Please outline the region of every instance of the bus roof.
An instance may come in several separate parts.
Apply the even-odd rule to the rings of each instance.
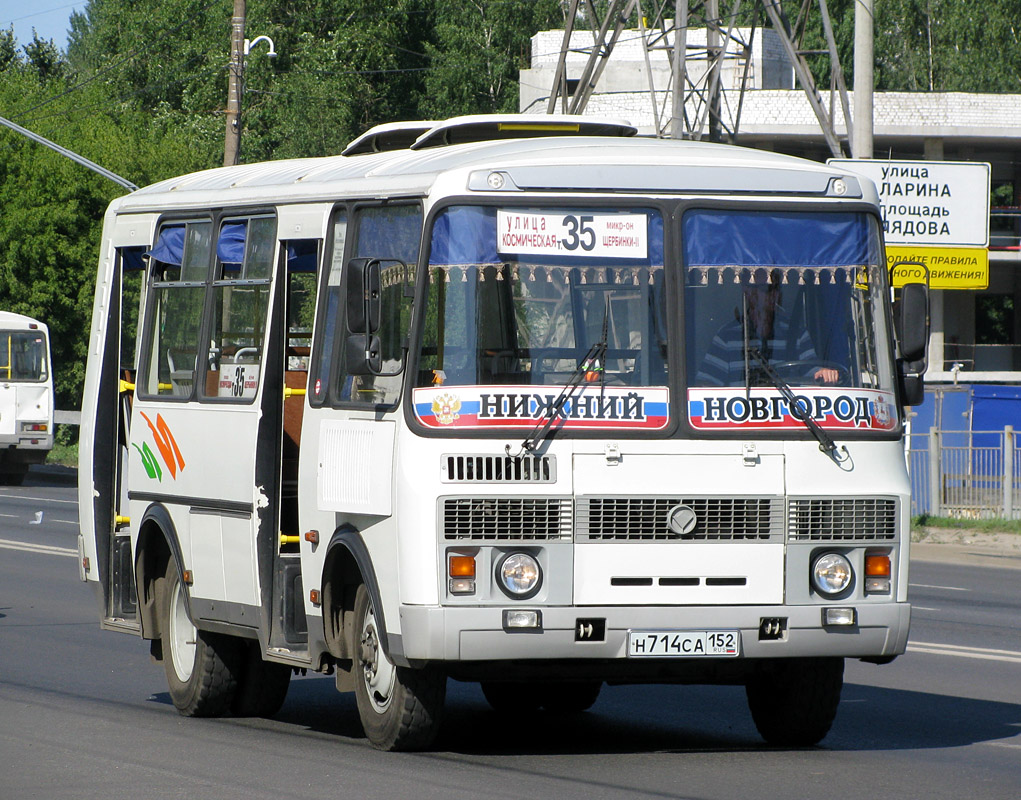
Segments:
[[[0,328],[11,329],[36,329],[44,331],[48,330],[45,324],[33,318],[13,312],[5,311],[0,311]]]
[[[283,160],[206,170],[162,181],[115,200],[113,208],[121,212],[266,203],[328,201],[347,196],[384,197],[425,195],[445,174],[464,173],[451,191],[494,191],[485,176],[494,171],[503,173],[502,191],[563,191],[668,194],[837,196],[878,201],[872,184],[839,167],[743,147],[687,141],[635,137],[569,134],[552,136],[475,141],[466,143],[369,152],[359,155]],[[428,131],[415,139],[415,144],[432,134]]]

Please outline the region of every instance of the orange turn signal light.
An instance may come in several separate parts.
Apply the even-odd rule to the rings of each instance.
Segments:
[[[889,577],[891,574],[891,564],[889,555],[883,554],[867,554],[865,557],[865,572],[866,576],[875,577]]]
[[[476,574],[475,556],[457,555],[450,555],[448,558],[448,573],[450,577],[474,578]]]

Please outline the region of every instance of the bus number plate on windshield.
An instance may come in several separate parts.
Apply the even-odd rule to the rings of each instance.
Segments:
[[[723,657],[740,655],[740,639],[738,631],[675,631],[653,630],[630,630],[628,634],[628,657]]]

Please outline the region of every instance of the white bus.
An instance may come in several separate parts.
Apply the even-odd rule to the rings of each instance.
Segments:
[[[21,485],[30,465],[43,463],[53,446],[53,420],[54,402],[48,330],[45,324],[29,317],[0,310],[0,485]]]
[[[925,354],[926,294],[921,284],[902,290],[895,327],[875,186],[839,168],[732,146],[638,138],[628,124],[577,117],[483,117],[380,126],[354,142],[341,156],[220,168],[165,181],[113,201],[105,218],[83,406],[80,454],[81,577],[96,586],[103,628],[139,635],[164,664],[173,702],[183,715],[269,715],[281,707],[292,672],[334,673],[339,691],[354,691],[366,736],[379,749],[427,748],[439,727],[448,679],[479,682],[493,708],[518,714],[583,711],[606,683],[728,683],[746,686],[752,717],[766,741],[804,745],[826,735],[839,703],[845,657],[883,663],[904,652],[908,635],[909,488],[903,446],[904,405],[919,401]]]

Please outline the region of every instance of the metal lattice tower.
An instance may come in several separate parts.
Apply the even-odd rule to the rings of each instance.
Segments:
[[[655,128],[658,136],[733,142],[737,138],[756,28],[768,26],[775,32],[818,121],[833,156],[845,156],[844,144],[852,140],[851,113],[826,0],[627,0],[607,0],[602,15],[593,0],[570,0],[562,45],[546,112],[583,113],[623,32],[636,26],[643,41],[645,65]],[[672,60],[670,84],[665,91],[655,88],[649,54],[667,50]],[[829,56],[830,78],[826,101],[814,79],[807,59],[819,56]],[[724,61],[737,57],[745,65],[737,89],[727,88],[721,78]],[[570,52],[586,54],[585,66],[576,82],[567,79],[567,57]],[[585,29],[592,31],[592,45],[572,48],[572,33]],[[839,137],[834,122],[837,101],[846,124],[846,137]],[[809,49],[804,45],[812,34],[826,43],[825,49]],[[690,31],[705,29],[705,43],[691,39]],[[736,25],[743,9],[744,26]]]

